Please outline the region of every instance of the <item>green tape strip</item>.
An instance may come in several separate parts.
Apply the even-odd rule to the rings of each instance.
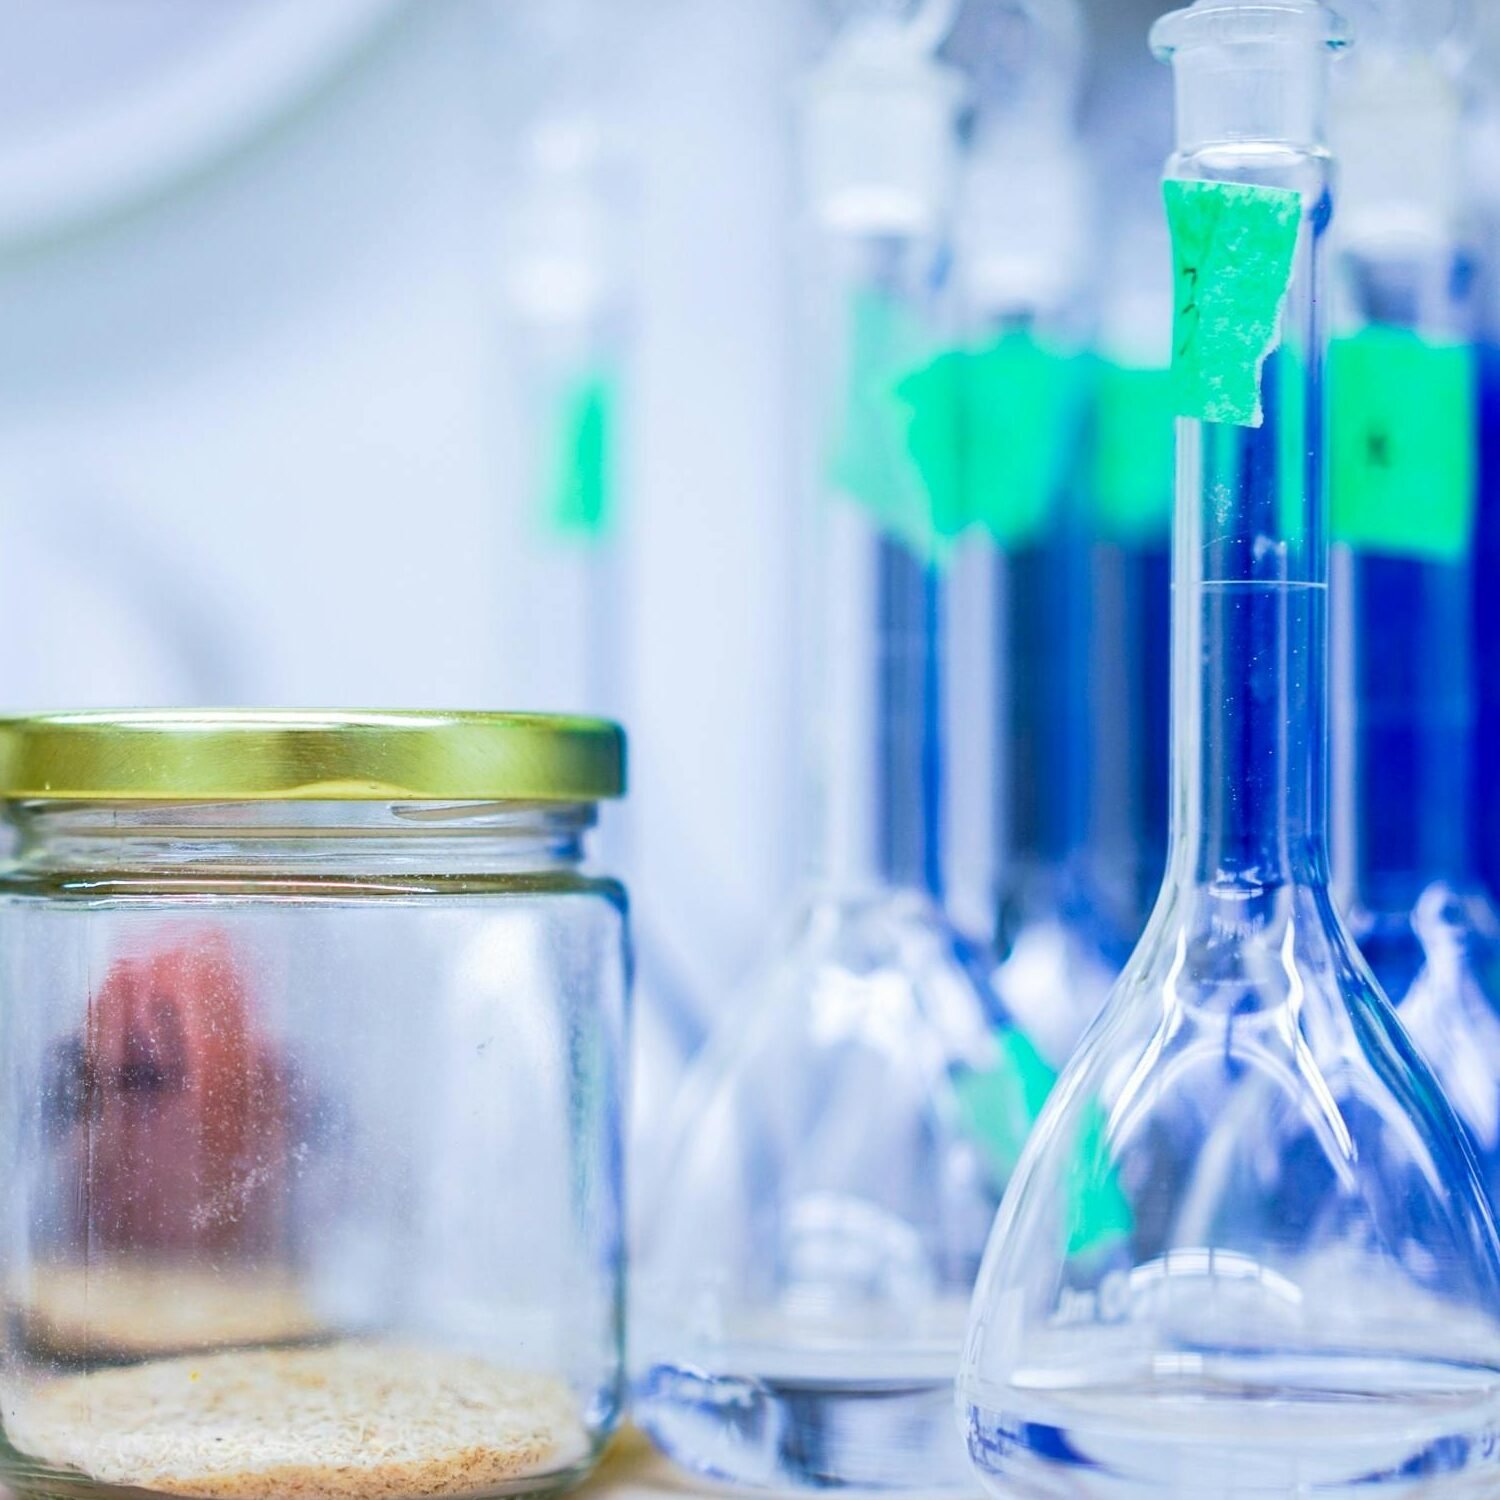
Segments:
[[[863,506],[885,532],[902,541],[923,557],[937,556],[964,525],[959,506],[957,406],[952,373],[941,359],[933,363],[932,337],[908,308],[894,299],[863,291],[852,298],[847,335],[848,368],[845,395],[828,467],[829,486]]]
[[[1204,421],[1250,427],[1262,426],[1261,370],[1279,340],[1281,313],[1291,281],[1302,217],[1302,198],[1298,192],[1243,184],[1169,179],[1163,186],[1173,246],[1175,282],[1173,384],[1177,415]]]
[[[1061,490],[1082,415],[1086,384],[1084,361],[1046,349],[1029,335],[1014,333],[981,350],[924,351],[925,333],[908,310],[889,300],[864,293],[854,300],[850,319],[848,388],[828,474],[833,487],[861,504],[885,530],[928,558],[942,558],[971,526],[984,526],[1002,545],[1019,546],[1046,528]]]
[[[1020,1158],[1021,1151],[1058,1077],[1028,1038],[1013,1027],[995,1032],[998,1057],[989,1069],[960,1072],[955,1082],[961,1116],[969,1133],[979,1142],[999,1181],[1007,1181]]]
[[[995,1033],[998,1055],[991,1068],[960,1073],[954,1083],[964,1126],[982,1148],[998,1183],[1008,1182],[1020,1158],[1022,1149],[1058,1077],[1028,1038],[1015,1028]],[[1097,1105],[1092,1105],[1076,1138],[1068,1173],[1068,1254],[1081,1256],[1114,1244],[1134,1231],[1134,1220],[1108,1152],[1105,1115]]]
[[[1106,1114],[1096,1102],[1089,1105],[1075,1141],[1068,1181],[1069,1216],[1067,1249],[1070,1256],[1084,1256],[1120,1243],[1134,1232],[1135,1223],[1132,1208],[1119,1182],[1118,1174],[1108,1148]]]
[[[544,520],[550,534],[561,540],[594,542],[606,538],[614,525],[614,474],[617,409],[617,384],[608,372],[592,371],[578,377],[563,390],[556,417],[552,449],[553,457],[546,490]]]
[[[1088,379],[1087,360],[1050,350],[1029,335],[1017,332],[970,356],[966,366],[964,428],[967,443],[965,472],[966,510],[1002,547],[1015,548],[1032,542],[1050,526],[1081,436]]]
[[[1333,536],[1359,549],[1450,562],[1462,561],[1471,546],[1477,503],[1476,367],[1473,349],[1461,344],[1433,344],[1406,330],[1374,326],[1357,335],[1334,341],[1330,361]]]
[[[1170,533],[1174,506],[1176,407],[1172,376],[1168,370],[1131,367],[1103,359],[1097,369],[1092,489],[1097,528],[1102,536],[1127,543],[1160,542]]]
[[[966,490],[965,404],[967,357],[953,352],[942,354],[925,367],[897,382],[895,396],[907,417],[907,451],[921,482],[926,504],[923,518],[927,528],[925,542],[929,551],[938,552],[967,529],[971,519]]]

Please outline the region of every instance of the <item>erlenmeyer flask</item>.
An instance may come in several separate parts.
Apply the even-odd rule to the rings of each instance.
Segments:
[[[1180,421],[1174,605],[1174,784],[1169,878],[1145,938],[1047,1105],[1006,1194],[976,1290],[958,1395],[971,1456],[994,1494],[1071,1497],[1228,1497],[1485,1494],[1494,1489],[1500,1455],[1500,1248],[1465,1134],[1349,939],[1329,895],[1326,864],[1327,526],[1323,489],[1319,243],[1331,216],[1331,161],[1321,144],[1328,53],[1342,33],[1332,14],[1308,0],[1205,0],[1158,23],[1156,46],[1177,65],[1179,147],[1166,188],[1177,272],[1174,384]]]
[[[987,990],[935,900],[935,789],[942,760],[936,700],[946,552],[956,518],[943,512],[953,440],[945,371],[946,213],[957,91],[953,77],[878,2],[846,25],[810,91],[806,126],[813,240],[809,326],[815,404],[832,407],[817,438],[804,587],[808,626],[798,640],[815,804],[811,879],[691,1081],[662,1192],[650,1208],[634,1281],[631,1331],[635,1418],[673,1459],[697,1471],[751,1486],[933,1492],[974,1486],[950,1412],[967,1300],[1002,1181],[1032,1117],[1030,1058],[1010,1051]]]
[[[1372,19],[1385,33],[1363,39],[1337,94],[1336,135],[1345,181],[1338,242],[1340,325],[1331,360],[1335,655],[1340,725],[1335,874],[1356,941],[1467,1125],[1493,1197],[1500,1181],[1500,919],[1477,873],[1473,544],[1476,494],[1476,314],[1461,188],[1461,102],[1458,87],[1433,57],[1434,35],[1407,43],[1409,0],[1383,0]]]

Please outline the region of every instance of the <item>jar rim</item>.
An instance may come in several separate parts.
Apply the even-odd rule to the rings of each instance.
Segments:
[[[610,721],[548,714],[456,711],[175,709],[69,711],[0,718],[0,801],[464,801],[589,802],[620,797],[625,791],[625,735]]]

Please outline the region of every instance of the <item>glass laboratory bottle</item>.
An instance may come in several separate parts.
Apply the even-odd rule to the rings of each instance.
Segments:
[[[1474,625],[1478,696],[1477,806],[1480,872],[1488,888],[1494,890],[1500,880],[1500,591],[1486,588],[1477,592]],[[1485,319],[1478,357],[1479,423],[1479,494],[1475,556],[1475,575],[1485,578],[1500,576],[1500,308]],[[1500,249],[1490,250],[1496,264],[1488,274],[1495,275],[1500,268]]]
[[[1386,37],[1364,37],[1337,96],[1337,135],[1344,180],[1338,262],[1342,329],[1330,357],[1335,650],[1341,774],[1335,778],[1335,874],[1356,941],[1464,1121],[1494,1199],[1500,1180],[1500,919],[1477,871],[1473,542],[1476,490],[1476,393],[1471,256],[1461,236],[1460,103],[1456,86],[1433,59],[1432,38],[1401,35],[1399,7],[1386,0]],[[1391,133],[1420,150],[1390,150]]]
[[[548,660],[566,665],[536,685],[532,699],[549,708],[626,718],[631,694],[628,481],[630,420],[637,318],[630,157],[621,142],[623,101],[611,83],[622,23],[612,0],[528,0],[495,19],[527,77],[516,87],[524,106],[510,133],[514,160],[504,201],[502,283],[504,360],[522,418],[516,431],[530,556],[527,624],[549,642]],[[632,1057],[628,1138],[634,1211],[660,1164],[665,1131],[683,1078],[707,1031],[704,1015],[648,889],[634,889]],[[606,817],[600,841],[613,867],[630,871],[638,853],[634,816],[622,806]]]
[[[1500,29],[1490,11],[1481,11],[1488,24],[1489,42],[1480,52],[1483,65],[1476,80],[1477,105],[1466,124],[1467,173],[1483,238],[1479,263],[1481,303],[1478,355],[1479,407],[1479,496],[1474,567],[1479,578],[1494,578],[1500,568]],[[1485,587],[1477,592],[1474,624],[1478,693],[1478,751],[1475,765],[1478,779],[1479,869],[1490,890],[1500,889],[1500,591]]]
[[[89,1497],[426,1497],[554,1492],[587,1474],[620,1420],[624,1394],[621,1127],[628,951],[624,888],[584,862],[597,802],[623,792],[623,736],[611,724],[531,715],[186,711],[58,714],[0,722],[0,935],[4,1332],[0,1342],[0,1473],[9,1493]]]
[[[1330,898],[1326,856],[1327,520],[1322,471],[1321,238],[1331,217],[1331,160],[1321,143],[1328,54],[1342,30],[1323,6],[1298,0],[1202,0],[1158,23],[1155,44],[1176,66],[1179,129],[1167,200],[1177,206],[1177,386],[1180,405],[1205,419],[1181,420],[1174,567],[1173,797],[1169,875],[1146,935],[1047,1105],[1005,1196],[976,1290],[958,1395],[972,1460],[994,1494],[1095,1498],[1487,1494],[1500,1462],[1500,1248],[1465,1133],[1354,947]]]
[[[952,148],[956,85],[905,23],[873,4],[847,23],[811,90],[805,122],[812,214],[816,386],[831,410],[817,456],[805,585],[810,612],[801,650],[817,836],[811,875],[791,919],[690,1080],[664,1187],[651,1209],[634,1281],[631,1336],[635,1418],[668,1455],[693,1471],[751,1486],[929,1492],[973,1488],[950,1408],[967,1300],[1001,1185],[997,1165],[1029,1123],[1025,1061],[1008,1055],[989,993],[932,895],[937,858],[934,808],[941,753],[936,697],[943,576],[927,443],[947,452],[949,409],[928,407],[922,379],[944,346],[945,182]]]
[[[1090,188],[1073,117],[1084,40],[1076,6],[980,2],[966,6],[944,53],[969,71],[976,103],[964,150],[957,257],[966,333],[961,464],[966,510],[977,523],[961,544],[952,569],[949,662],[955,686],[945,699],[957,774],[952,776],[949,906],[992,954],[994,989],[1041,1066],[1056,1072],[1097,1010],[1128,951],[1128,939],[1101,886],[1097,840],[1103,765],[1118,752],[1101,727],[1091,681],[1091,644],[1104,629],[1091,532],[1084,502],[1088,387],[1086,349]],[[986,836],[977,860],[968,852],[981,825]],[[987,793],[989,819],[970,815]]]

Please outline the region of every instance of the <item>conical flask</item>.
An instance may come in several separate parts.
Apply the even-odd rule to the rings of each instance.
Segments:
[[[1343,167],[1343,195],[1338,232],[1338,329],[1330,361],[1335,399],[1330,429],[1339,777],[1335,780],[1335,879],[1356,940],[1467,1127],[1493,1198],[1500,1187],[1500,918],[1478,872],[1474,546],[1477,490],[1477,316],[1462,190],[1462,99],[1456,82],[1437,60],[1439,13],[1412,0],[1381,0],[1336,94],[1335,137]]]
[[[1174,572],[1174,777],[1170,873],[1146,936],[1048,1103],[1008,1189],[977,1285],[957,1393],[971,1458],[995,1495],[1094,1497],[1444,1496],[1493,1493],[1500,1472],[1500,1247],[1465,1133],[1349,938],[1329,894],[1327,867],[1327,522],[1323,480],[1320,243],[1331,216],[1333,168],[1322,137],[1328,54],[1342,28],[1323,6],[1298,0],[1203,0],[1157,24],[1156,47],[1176,64],[1179,144],[1166,187],[1177,276],[1173,387],[1181,420]]]
[[[953,451],[946,383],[947,205],[958,91],[953,74],[930,56],[926,28],[871,2],[845,23],[807,98],[810,411],[825,407],[809,457],[804,628],[798,640],[810,779],[809,878],[691,1079],[661,1192],[649,1208],[633,1284],[631,1340],[635,1418],[670,1457],[696,1472],[764,1488],[974,1491],[950,1407],[969,1295],[993,1212],[1037,1105],[1038,1063],[1001,1028],[991,995],[936,899],[936,795],[942,756],[937,700],[947,553],[958,518],[944,512],[936,475]]]

